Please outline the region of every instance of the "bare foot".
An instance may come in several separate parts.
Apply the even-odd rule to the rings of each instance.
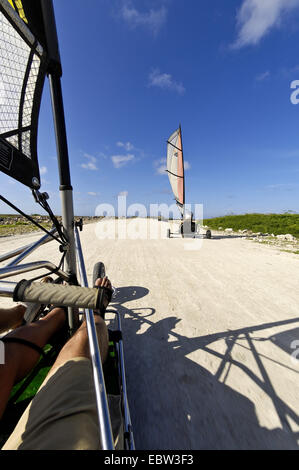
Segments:
[[[105,278],[98,278],[95,283],[95,286],[99,286],[106,287],[110,289],[112,289],[111,283],[107,276],[103,277]]]

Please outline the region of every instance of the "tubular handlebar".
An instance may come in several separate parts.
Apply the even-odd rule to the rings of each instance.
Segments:
[[[17,285],[14,291],[13,296],[14,301],[21,301],[58,306],[73,307],[91,309],[99,309],[99,290],[95,288],[82,287],[78,286],[60,285],[49,283],[39,283],[23,280],[17,284]]]

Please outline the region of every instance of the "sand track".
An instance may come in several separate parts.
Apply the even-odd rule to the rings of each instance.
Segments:
[[[242,239],[234,238],[205,240],[199,251],[185,251],[184,244],[193,244],[193,240],[172,239],[146,240],[98,240],[95,234],[95,225],[84,226],[82,243],[89,280],[95,263],[100,260],[105,263],[108,275],[119,291],[114,303],[123,316],[128,391],[137,449],[298,449],[299,438],[298,398],[299,394],[299,363],[291,362],[291,343],[295,340],[299,341],[299,256],[287,253]],[[0,252],[4,253],[38,238],[37,234],[0,239]],[[48,259],[57,263],[59,256],[55,242],[51,242],[27,260]],[[161,223],[164,236],[168,224]]]

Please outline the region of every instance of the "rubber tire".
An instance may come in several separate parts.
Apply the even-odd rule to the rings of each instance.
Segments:
[[[106,272],[104,263],[100,262],[97,262],[94,266],[93,272],[92,283],[93,287],[95,285],[95,281],[99,278],[103,278],[106,276]]]
[[[170,229],[168,229],[167,232],[167,238],[171,238],[171,235],[170,237],[171,233]]]
[[[179,229],[182,236],[183,239],[184,237],[184,233],[183,226],[184,228],[183,223],[180,224],[180,229]]]
[[[213,238],[212,237],[212,235],[211,230],[207,230],[206,234],[206,238],[209,239]]]

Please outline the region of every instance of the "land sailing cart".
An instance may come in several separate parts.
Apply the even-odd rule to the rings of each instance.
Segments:
[[[123,427],[123,449],[134,450],[134,441],[126,388],[125,367],[120,315],[114,310],[116,329],[110,332],[110,355],[104,369],[102,366],[93,312],[99,305],[99,291],[95,288],[89,288],[79,234],[83,227],[82,221],[75,222],[61,82],[62,71],[53,5],[51,0],[0,0],[0,170],[18,181],[31,190],[36,203],[46,211],[53,226],[49,231],[0,194],[0,200],[25,217],[45,233],[38,241],[0,256],[0,262],[10,261],[0,269],[0,296],[12,298],[16,301],[34,302],[40,304],[40,311],[29,321],[35,321],[47,312],[51,305],[65,306],[68,310],[68,329],[70,337],[81,324],[77,309],[82,309],[86,320],[98,413],[100,445],[103,450],[113,450],[114,446],[107,394],[120,395]],[[41,185],[37,147],[38,116],[46,75],[49,80],[56,140],[62,214],[61,224],[50,209],[47,193],[41,192]],[[33,397],[54,361],[62,345],[51,344],[45,348],[43,358],[25,380],[14,388],[5,414],[0,424],[0,447],[13,429],[22,413]],[[26,258],[38,248],[51,241],[55,241],[61,253],[61,263],[57,266],[50,261],[24,262]],[[99,261],[94,268],[94,279],[105,276],[105,266]],[[27,273],[32,278],[19,282],[12,282],[11,278]],[[54,283],[36,282],[45,276],[44,271],[54,277]]]
[[[167,232],[167,237],[170,238],[178,235],[184,238],[194,238],[201,236],[199,232],[200,226],[194,221],[192,212],[186,210],[185,201],[185,170],[183,150],[182,135],[181,124],[178,129],[171,135],[167,141],[167,167],[166,171],[168,175],[170,184],[174,195],[177,206],[181,215],[181,220],[178,233],[172,232],[169,228]],[[213,238],[210,230],[207,230],[203,237],[209,239]]]

